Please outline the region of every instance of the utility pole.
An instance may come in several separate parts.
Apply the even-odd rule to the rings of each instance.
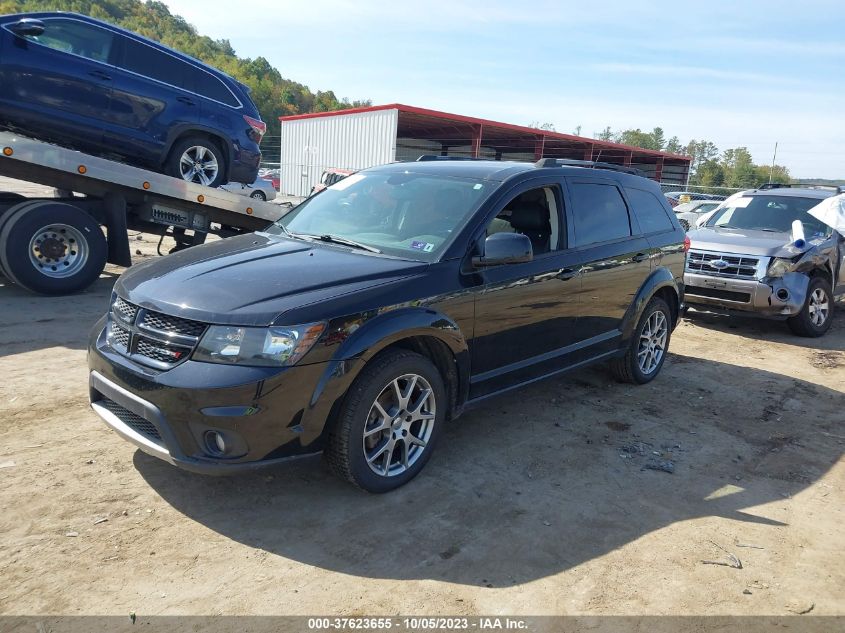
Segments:
[[[770,169],[769,183],[772,183],[773,175],[773,171],[775,164],[777,152],[778,142],[776,142],[774,148],[774,152],[772,162]]]

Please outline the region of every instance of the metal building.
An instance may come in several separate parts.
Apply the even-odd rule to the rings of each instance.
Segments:
[[[325,169],[336,168],[357,170],[388,162],[414,160],[423,154],[432,154],[487,158],[499,160],[534,161],[544,157],[600,161],[636,167],[658,182],[681,185],[686,182],[690,164],[690,157],[576,136],[398,104],[281,117],[281,192],[288,195],[306,196],[317,182]]]

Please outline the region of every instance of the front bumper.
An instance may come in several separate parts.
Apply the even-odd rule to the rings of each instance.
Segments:
[[[705,275],[687,272],[684,276],[685,288],[685,301],[686,305],[705,307],[709,309],[753,313],[757,315],[772,318],[787,318],[799,313],[805,302],[809,278],[801,273],[788,273],[779,278],[767,278],[762,281]]]
[[[158,371],[138,365],[109,348],[99,323],[89,345],[89,386],[91,406],[107,425],[148,454],[190,471],[208,474],[224,474],[270,466],[289,459],[318,453],[322,450],[325,424],[334,401],[329,393],[318,389],[328,363],[282,368],[260,368],[209,364],[189,360],[167,371]],[[219,433],[225,440],[226,451],[221,453],[209,439],[209,433]]]

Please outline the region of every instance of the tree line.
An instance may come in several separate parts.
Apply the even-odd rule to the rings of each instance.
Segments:
[[[239,58],[228,39],[215,40],[199,34],[195,27],[179,16],[171,14],[165,3],[154,0],[143,2],[136,0],[0,0],[0,14],[59,10],[84,14],[120,26],[182,52],[225,72],[250,88],[251,96],[268,127],[268,136],[278,136],[280,131],[279,116],[334,110],[372,105],[369,100],[353,101],[338,98],[332,90],[312,92],[306,85],[287,79],[263,57]]]
[[[676,135],[666,139],[664,131],[661,127],[656,127],[650,132],[644,132],[639,129],[631,129],[614,132],[609,126],[596,136],[601,140],[610,141],[642,148],[686,155],[691,157],[689,184],[706,187],[720,187],[743,188],[755,187],[764,182],[788,183],[792,181],[788,169],[781,165],[763,165],[755,164],[750,153],[746,147],[739,147],[720,150],[712,141],[691,139],[685,146]]]

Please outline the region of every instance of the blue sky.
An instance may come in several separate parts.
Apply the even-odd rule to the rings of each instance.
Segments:
[[[172,10],[213,38],[228,38],[240,56],[267,58],[284,76],[318,90],[333,90],[338,97],[372,100],[374,104],[397,102],[520,124],[551,121],[558,131],[573,132],[580,124],[582,135],[592,136],[608,125],[615,129],[663,127],[667,136],[712,140],[721,149],[746,145],[759,163],[769,164],[777,140],[778,163],[787,165],[794,177],[845,178],[845,2],[720,1],[698,2],[549,2],[449,1],[409,2],[374,0],[252,0],[241,10],[227,0],[165,0]]]

